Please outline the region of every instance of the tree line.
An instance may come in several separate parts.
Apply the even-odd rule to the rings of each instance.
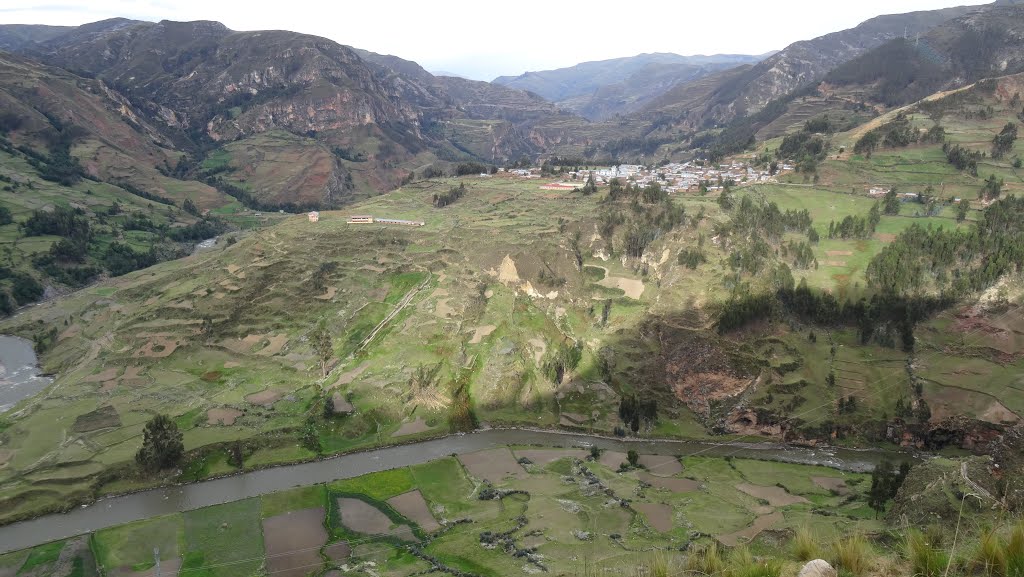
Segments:
[[[981,219],[968,230],[913,225],[904,231],[871,260],[865,272],[870,286],[886,293],[899,295],[920,293],[931,290],[957,297],[985,289],[1006,273],[1021,271],[1024,266],[1024,231],[1019,224],[1024,221],[1024,199],[1010,196],[995,202],[985,210]]]

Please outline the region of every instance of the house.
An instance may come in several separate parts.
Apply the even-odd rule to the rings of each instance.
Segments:
[[[392,224],[408,226],[423,226],[426,224],[421,221],[414,221],[399,219],[377,218],[372,221],[381,224]]]
[[[374,221],[374,217],[369,215],[351,215],[348,220],[348,224],[372,224]]]
[[[308,218],[309,222],[314,223],[318,222],[319,218],[319,212],[317,211],[312,211],[308,213]]]

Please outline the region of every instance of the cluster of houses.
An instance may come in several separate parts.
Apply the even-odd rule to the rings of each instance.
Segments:
[[[702,183],[707,191],[719,190],[725,181],[730,181],[734,187],[746,184],[776,182],[776,175],[770,174],[766,168],[756,168],[744,162],[733,162],[729,164],[714,164],[695,162],[685,163],[672,163],[661,166],[648,168],[642,165],[625,164],[614,166],[568,172],[566,180],[544,184],[540,188],[544,190],[570,190],[582,186],[592,175],[597,184],[606,184],[615,179],[642,187],[656,182],[669,193],[700,191]],[[540,178],[538,169],[516,169],[507,172],[521,178]],[[779,166],[779,174],[794,170],[791,165],[785,164]]]
[[[414,226],[425,226],[425,222],[399,219],[376,217],[369,215],[349,215],[347,222],[349,224],[380,224],[391,225]],[[317,211],[312,211],[307,214],[308,222],[315,223],[320,220],[320,213]]]

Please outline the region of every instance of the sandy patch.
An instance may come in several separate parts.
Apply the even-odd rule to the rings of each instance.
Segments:
[[[240,270],[242,270],[240,266],[233,264],[229,264],[231,265],[227,265],[226,269],[228,273],[233,275]]]
[[[83,383],[95,383],[112,380],[118,377],[120,373],[120,368],[116,367],[112,367],[99,373],[87,376],[80,381]]]
[[[194,310],[194,305],[193,301],[189,300],[187,301],[182,301],[171,303],[165,306],[169,308],[187,310]]]
[[[229,361],[224,363],[224,365],[223,365],[225,369],[236,368],[241,366],[241,363],[234,361]]]
[[[0,466],[5,465],[11,458],[15,453],[11,450],[0,449]]]
[[[208,424],[213,425],[221,424],[222,425],[229,426],[233,425],[236,419],[243,415],[243,412],[232,408],[216,408],[208,410],[207,414],[208,418]]]
[[[62,340],[76,336],[80,333],[81,328],[78,324],[73,324],[59,335],[58,340]]]
[[[827,260],[823,263],[827,266],[841,267],[845,267],[847,263],[845,262],[847,261],[835,260]]]
[[[609,288],[615,288],[623,290],[626,296],[633,299],[640,299],[645,289],[643,281],[636,279],[631,279],[623,277],[618,277],[610,276],[603,279],[596,284]]]
[[[341,374],[335,383],[334,386],[350,384],[369,367],[369,361],[365,361],[353,369]]]
[[[325,513],[323,508],[314,508],[287,513],[262,520],[267,566],[269,573],[286,577],[303,577],[315,571],[322,562],[318,548],[327,542],[327,533],[323,524]]]
[[[458,459],[473,477],[497,482],[509,476],[521,479],[525,478],[529,475],[516,460],[508,448],[501,447],[472,453],[458,455]]]
[[[387,269],[383,267],[378,267],[370,265],[362,265],[359,270],[365,270],[377,273],[381,273],[386,271]]]
[[[674,456],[666,455],[639,455],[639,464],[643,466],[652,474],[657,476],[670,477],[683,471],[683,467],[679,460]]]
[[[336,414],[346,414],[354,412],[354,407],[345,397],[341,392],[334,392],[331,396],[334,408],[333,413]]]
[[[700,490],[700,483],[690,479],[667,477],[657,477],[646,472],[642,472],[637,475],[641,480],[655,487],[668,490],[674,492],[692,492]]]
[[[332,300],[337,293],[337,288],[332,286],[333,287],[327,287],[325,294],[314,297],[319,300]]]
[[[180,344],[177,340],[165,337],[155,337],[134,353],[134,357],[159,358],[164,358],[170,356]]]
[[[854,251],[842,250],[830,250],[826,251],[826,255],[830,257],[845,256],[852,256]]]
[[[247,354],[255,343],[249,341],[249,336],[244,339],[228,339],[220,343],[221,346],[233,352],[240,354]]]
[[[534,359],[539,366],[547,349],[545,340],[538,337],[528,340],[529,344],[532,346]]]
[[[585,459],[589,454],[589,452],[581,449],[532,449],[528,450],[515,450],[515,456],[521,458],[525,457],[535,464],[540,466],[544,466],[562,458],[568,458]]]
[[[118,384],[117,380],[104,381],[101,386],[97,391],[103,393],[110,392],[117,388]]]
[[[997,424],[1012,423],[1016,423],[1020,421],[1020,417],[1016,414],[997,401],[992,401],[983,413],[979,417],[979,419],[988,422]]]
[[[446,319],[455,314],[455,310],[449,302],[449,299],[443,298],[437,301],[437,306],[434,307],[434,315],[436,315],[442,319]]]
[[[844,479],[833,477],[818,477],[812,476],[811,479],[814,484],[822,488],[830,491],[834,491],[841,495],[845,495],[849,493],[849,490]]]
[[[245,396],[245,400],[250,403],[255,405],[268,406],[272,405],[284,395],[281,392],[269,389],[267,390]]]
[[[227,293],[217,292],[213,294],[213,298],[219,300],[224,298],[228,295],[225,294]]]
[[[396,437],[420,433],[428,431],[431,429],[421,417],[417,417],[413,422],[403,423],[398,430],[394,432],[391,436]]]
[[[482,342],[483,338],[488,336],[496,330],[496,325],[485,325],[471,329],[475,332],[469,342],[471,344],[477,344]]]
[[[743,543],[750,542],[755,538],[763,531],[782,521],[784,518],[782,512],[776,512],[766,515],[757,518],[751,526],[736,532],[730,534],[718,536],[718,541],[727,546],[733,547]]]
[[[502,261],[497,274],[499,282],[507,284],[517,284],[521,282],[515,263],[510,256],[507,254]]]
[[[599,462],[603,465],[617,471],[622,463],[628,463],[627,455],[628,454],[616,451],[605,450],[601,452]]]
[[[776,507],[786,506],[799,503],[809,503],[808,500],[800,496],[790,494],[785,489],[775,486],[764,486],[745,483],[736,485],[737,489],[754,497],[766,500],[771,506]]]
[[[429,532],[433,532],[441,528],[440,524],[436,520],[430,512],[426,502],[418,489],[387,499],[388,504],[401,514],[414,522],[423,530]]]
[[[886,242],[891,242],[895,240],[897,236],[895,233],[875,233],[875,238],[881,241]]]
[[[282,333],[274,336],[269,337],[267,346],[256,353],[260,355],[267,356],[275,355],[279,353],[287,342],[288,340],[287,335]]]
[[[337,503],[339,508],[342,525],[351,530],[360,533],[370,535],[390,535],[406,541],[416,542],[418,540],[407,525],[393,526],[391,520],[381,511],[369,504],[361,500],[352,498],[338,498]]]
[[[149,298],[142,304],[145,306],[150,306],[159,302],[159,298],[158,296],[154,296]]]
[[[633,503],[632,507],[643,514],[647,519],[651,527],[660,532],[668,532],[673,528],[672,517],[672,508],[668,505],[657,503]]]

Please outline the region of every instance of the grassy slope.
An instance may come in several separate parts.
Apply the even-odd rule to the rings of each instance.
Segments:
[[[473,407],[479,420],[553,426],[583,414],[582,427],[609,432],[617,423],[617,392],[600,385],[595,353],[607,344],[621,354],[618,388],[662,392],[663,384],[631,381],[629,358],[647,350],[636,329],[653,315],[705,309],[726,297],[727,253],[705,241],[709,262],[694,271],[675,264],[675,253],[713,235],[715,224],[726,219],[712,197],[677,197],[691,215],[704,208],[707,218],[697,227],[678,229],[652,244],[643,263],[598,258],[606,243],[596,233],[601,198],[539,190],[537,181],[467,178],[468,195],[445,209],[432,208],[430,198],[458,181],[424,181],[363,202],[344,213],[325,213],[317,225],[295,216],[224,249],[153,267],[33,309],[6,323],[4,330],[33,334],[41,322],[64,330],[59,344],[41,359],[48,370],[60,373],[55,389],[25,405],[8,429],[9,465],[0,472],[2,498],[34,491],[34,497],[15,506],[12,515],[57,502],[86,489],[85,482],[98,467],[127,463],[137,448],[142,424],[156,411],[173,415],[184,430],[187,449],[258,436],[261,446],[246,458],[247,467],[304,458],[312,454],[295,446],[291,433],[316,407],[318,372],[306,335],[318,319],[325,318],[335,339],[336,366],[324,385],[349,397],[357,413],[320,429],[321,442],[328,453],[393,441],[402,423],[422,422],[428,435],[446,431],[453,381],[467,374]],[[863,400],[852,420],[893,414],[894,401],[910,393],[902,353],[875,346],[860,347],[852,330],[833,333],[838,355],[832,362],[824,334],[816,346],[806,340],[806,330],[772,329],[800,363],[789,369],[773,347],[754,348],[773,368],[769,383],[799,384],[796,390],[760,387],[743,398],[774,410],[795,410],[812,423],[836,418],[833,406],[840,395],[855,394]],[[818,184],[783,183],[742,189],[786,208],[807,208],[823,234],[830,220],[867,212],[872,203],[863,189],[895,174],[904,190],[923,189],[937,172],[965,187],[978,185],[935,159],[935,145],[825,161]],[[863,292],[865,264],[896,233],[914,222],[956,227],[949,208],[937,217],[917,217],[917,205],[908,202],[897,217],[884,216],[876,238],[864,241],[823,240],[814,250],[820,267],[794,273],[816,287],[855,297]],[[568,336],[587,345],[575,377],[557,388],[541,374],[543,356]],[[656,434],[694,436],[707,435],[702,420],[674,402],[662,416]],[[121,426],[79,434],[71,429],[74,419],[107,404],[120,414]],[[968,386],[1019,411],[1011,370],[999,369],[1006,379]],[[422,228],[347,225],[344,214],[357,213],[427,221]],[[603,276],[643,282],[643,295],[632,300],[619,289],[595,284]],[[189,478],[229,471],[221,451],[190,472]],[[422,287],[371,342],[359,347],[376,326],[420,283]],[[588,273],[576,272],[568,241],[579,230]],[[950,121],[950,139],[980,142],[970,123]],[[233,409],[240,413],[232,426],[207,423],[209,409]],[[421,388],[412,387],[415,370],[440,364],[437,380]],[[312,274],[323,262],[337,262],[319,290],[313,288]],[[933,375],[928,394],[938,399],[946,386],[965,386]],[[56,471],[70,470],[83,480],[78,483],[47,483]],[[608,326],[599,326],[600,298],[613,301]],[[131,488],[141,482],[126,478],[99,489],[106,493]],[[990,404],[975,398],[964,406],[977,415],[991,411]],[[544,286],[541,270],[566,278],[563,286]],[[942,351],[946,358],[966,357],[981,363],[972,350]],[[947,313],[922,330],[926,343],[935,326],[952,322]],[[911,170],[916,158],[931,158],[929,171]],[[822,382],[835,369],[839,388],[831,391]],[[521,281],[510,282],[505,256],[514,264]],[[526,297],[522,282],[529,280],[536,293],[549,296]],[[212,320],[213,333],[199,334],[203,317]],[[695,327],[708,323],[708,316],[697,314]]]

